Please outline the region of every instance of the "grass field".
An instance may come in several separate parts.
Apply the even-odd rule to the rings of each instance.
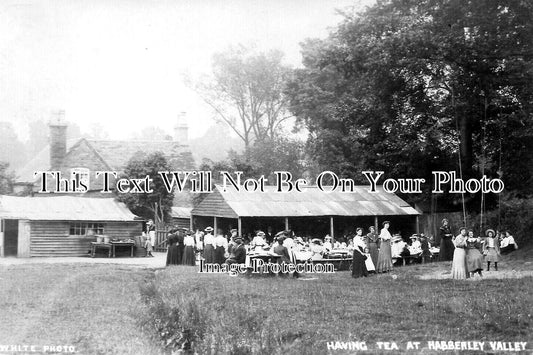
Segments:
[[[418,276],[432,274],[438,275],[448,272],[449,262],[424,265],[396,268],[392,274],[353,279],[347,271],[324,275],[305,275],[301,279],[266,277],[232,277],[225,274],[198,274],[195,267],[178,266],[156,271],[126,266],[86,264],[37,264],[2,266],[0,277],[0,303],[2,318],[0,325],[0,344],[67,345],[75,346],[79,354],[160,354],[174,352],[183,347],[190,347],[198,353],[327,354],[326,342],[343,341],[364,341],[369,344],[382,341],[404,344],[408,341],[482,341],[529,342],[528,349],[533,346],[533,321],[531,311],[533,304],[533,281],[532,277],[455,281],[447,279],[420,280]],[[528,272],[533,268],[525,253],[514,261],[501,264],[499,273],[515,271],[512,275]],[[349,353],[345,351],[329,351],[336,354]]]

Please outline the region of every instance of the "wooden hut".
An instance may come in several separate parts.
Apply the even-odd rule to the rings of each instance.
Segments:
[[[112,238],[124,239],[133,237],[142,233],[142,221],[134,215],[130,211],[124,204],[109,198],[93,198],[68,196],[48,197],[26,197],[0,196],[0,256],[15,256],[22,257],[45,256],[81,256],[87,254],[91,242],[96,240],[95,235],[106,235]]]
[[[265,191],[249,192],[229,188],[224,192],[223,188],[217,185],[214,192],[210,194],[196,207],[191,212],[191,227],[202,229],[209,225],[226,233],[230,228],[237,228],[242,236],[260,229],[264,231],[270,230],[274,232],[285,229],[292,229],[299,236],[315,236],[322,237],[326,234],[333,236],[342,236],[355,232],[356,227],[362,227],[366,230],[370,226],[374,226],[378,231],[383,221],[387,220],[391,221],[391,231],[400,233],[405,236],[418,231],[418,212],[395,194],[385,192],[380,186],[375,194],[368,192],[368,186],[355,186],[353,192],[324,192],[315,187],[306,187],[302,192],[294,191],[286,193],[277,192],[273,186],[265,186]]]

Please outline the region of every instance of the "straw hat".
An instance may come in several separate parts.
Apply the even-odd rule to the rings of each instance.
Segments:
[[[490,231],[491,233],[492,231],[494,237],[496,234],[494,230],[489,228],[489,230],[488,228],[485,232],[485,235],[488,236]]]
[[[213,228],[209,226],[210,227],[205,228],[205,231],[208,232],[213,232],[214,229]]]

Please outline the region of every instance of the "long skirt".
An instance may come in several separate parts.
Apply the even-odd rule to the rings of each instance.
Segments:
[[[181,258],[178,257],[178,248],[176,244],[172,244],[168,247],[167,256],[166,265],[178,265]]]
[[[496,262],[500,261],[500,256],[498,252],[495,248],[487,248],[488,251],[486,256],[485,257],[485,261],[490,262]]]
[[[442,238],[440,244],[439,257],[439,261],[450,261],[453,259],[455,247],[451,238]]]
[[[212,244],[208,244],[204,246],[204,249],[203,254],[205,261],[206,264],[210,264],[214,263],[214,248]]]
[[[178,262],[178,264],[183,264],[184,244],[176,244],[177,248]]]
[[[194,248],[191,246],[185,246],[183,256],[183,265],[189,265],[194,266],[195,264],[195,257]]]
[[[364,256],[360,253],[358,251],[354,251],[353,254],[352,273],[352,277],[357,278],[364,276],[366,277],[369,274],[365,265],[365,256]]]
[[[452,279],[464,279],[468,278],[467,269],[466,256],[466,252],[464,248],[455,248],[453,256],[452,267]]]
[[[467,271],[470,272],[476,272],[482,270],[483,270],[483,256],[480,251],[476,248],[470,248],[466,250]]]
[[[387,272],[392,270],[392,265],[391,248],[390,241],[382,241],[378,256],[376,268],[377,273]]]
[[[377,245],[377,243],[370,243],[372,242],[368,243],[369,252],[372,262],[374,266],[377,265],[378,258],[379,252]]]
[[[218,247],[214,249],[214,263],[221,265],[225,263],[226,258],[224,256],[225,252],[225,248],[223,247]]]

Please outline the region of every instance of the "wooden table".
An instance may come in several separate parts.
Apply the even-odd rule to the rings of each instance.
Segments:
[[[133,242],[117,242],[103,243],[91,242],[91,257],[95,258],[95,252],[97,248],[109,250],[108,251],[108,257],[116,257],[116,248],[119,247],[129,247],[131,250],[131,255],[129,256],[133,257],[134,255],[134,247],[135,243]]]

